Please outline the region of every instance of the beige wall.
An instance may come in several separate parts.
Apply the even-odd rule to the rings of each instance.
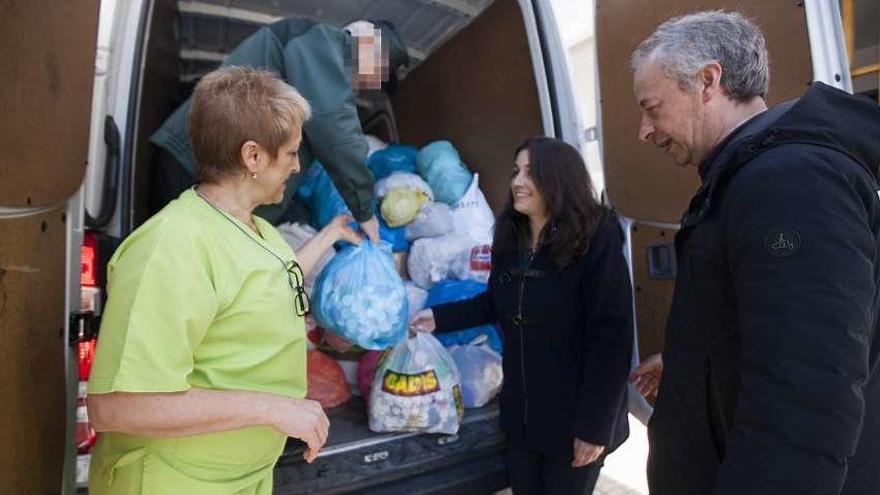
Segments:
[[[573,82],[575,97],[584,128],[595,127],[597,121],[596,110],[596,98],[594,37],[589,37],[567,48],[570,71]]]

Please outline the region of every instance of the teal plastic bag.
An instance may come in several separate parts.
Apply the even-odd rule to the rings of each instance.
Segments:
[[[418,154],[416,164],[418,173],[428,182],[434,192],[434,200],[444,203],[451,204],[455,203],[465,194],[472,182],[472,175],[462,162],[458,152],[449,141],[438,141],[425,146]]]

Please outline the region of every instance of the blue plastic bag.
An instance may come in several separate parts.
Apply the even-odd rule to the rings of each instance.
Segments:
[[[387,177],[396,172],[416,173],[416,159],[419,151],[414,147],[406,145],[392,144],[381,150],[375,152],[367,159],[367,166],[373,175],[374,179],[378,181]]]
[[[434,200],[449,204],[455,204],[465,194],[472,182],[472,175],[462,162],[458,153],[451,143],[447,141],[438,141],[425,146],[417,155],[417,171],[428,183],[434,191]]]
[[[425,304],[425,308],[431,308],[442,304],[469,299],[483,293],[487,290],[487,285],[473,280],[447,280],[436,283],[428,292],[428,297]],[[494,325],[485,325],[452,332],[435,334],[444,346],[465,345],[482,335],[486,336],[488,344],[495,352],[502,353],[502,342],[497,329]]]
[[[404,284],[395,269],[389,245],[385,243],[375,244],[365,240],[358,246],[350,246],[343,249],[328,263],[317,280],[312,300],[313,315],[318,324],[365,349],[380,350],[397,344],[406,338],[408,322],[408,299]]]
[[[379,235],[382,240],[390,244],[393,252],[405,252],[409,250],[410,244],[409,240],[407,239],[405,227],[401,227],[393,228],[388,226],[381,214],[377,210],[376,214],[379,224]]]
[[[329,175],[320,163],[316,160],[306,173],[305,179],[297,191],[296,198],[308,207],[312,214],[312,226],[319,231],[331,222],[337,215],[352,215]]]

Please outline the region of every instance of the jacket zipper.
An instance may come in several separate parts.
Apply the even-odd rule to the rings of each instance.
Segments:
[[[521,276],[517,316],[515,317],[515,321],[520,331],[520,359],[521,377],[523,392],[523,425],[527,424],[528,418],[528,404],[524,352],[524,330],[523,307],[524,291],[525,287],[526,273],[529,269],[534,258],[534,251],[530,251],[527,263]]]

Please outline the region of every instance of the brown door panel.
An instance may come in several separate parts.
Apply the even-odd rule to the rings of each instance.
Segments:
[[[532,61],[523,19],[518,3],[514,0],[497,0],[470,25],[434,53],[401,83],[399,91],[392,100],[402,143],[421,147],[432,141],[446,139],[456,146],[464,162],[471,170],[480,174],[480,186],[493,210],[497,213],[505,206],[509,192],[509,181],[515,147],[527,138],[543,133],[540,106]]]
[[[79,188],[86,167],[99,4],[97,0],[78,1],[60,0],[7,0],[0,9],[0,32],[3,36],[0,51],[0,147],[0,206],[13,207],[44,206],[63,202]]]
[[[0,424],[0,492],[13,494],[50,494],[60,492],[65,440],[65,373],[64,368],[65,260],[64,256],[65,232],[62,209],[53,209],[40,215],[0,221],[0,333],[4,341],[0,348],[0,396],[3,402]]]
[[[654,245],[672,242],[676,231],[635,223],[631,229],[632,257],[636,312],[640,356],[644,358],[662,351],[664,340],[666,322],[671,304],[674,286],[674,280],[659,280],[652,278],[649,272],[648,255],[648,248]]]
[[[0,351],[0,397],[4,398],[0,424],[0,492],[20,494],[52,494],[61,491],[65,448],[66,396],[64,358],[67,347],[64,341],[66,281],[64,203],[80,187],[86,166],[99,4],[98,0],[6,0],[0,8],[0,68],[0,182],[0,207],[51,207],[44,212],[24,217],[0,219],[0,334],[4,339]]]
[[[602,114],[602,130],[605,175],[609,198],[613,205],[625,215],[636,219],[672,223],[677,222],[698,184],[695,170],[675,167],[667,156],[658,149],[638,141],[637,136],[639,113],[633,94],[629,58],[632,51],[659,24],[671,16],[711,9],[737,10],[756,21],[763,31],[768,44],[771,72],[768,102],[772,104],[798,97],[812,80],[812,69],[805,11],[801,2],[788,0],[597,0],[596,27]]]

